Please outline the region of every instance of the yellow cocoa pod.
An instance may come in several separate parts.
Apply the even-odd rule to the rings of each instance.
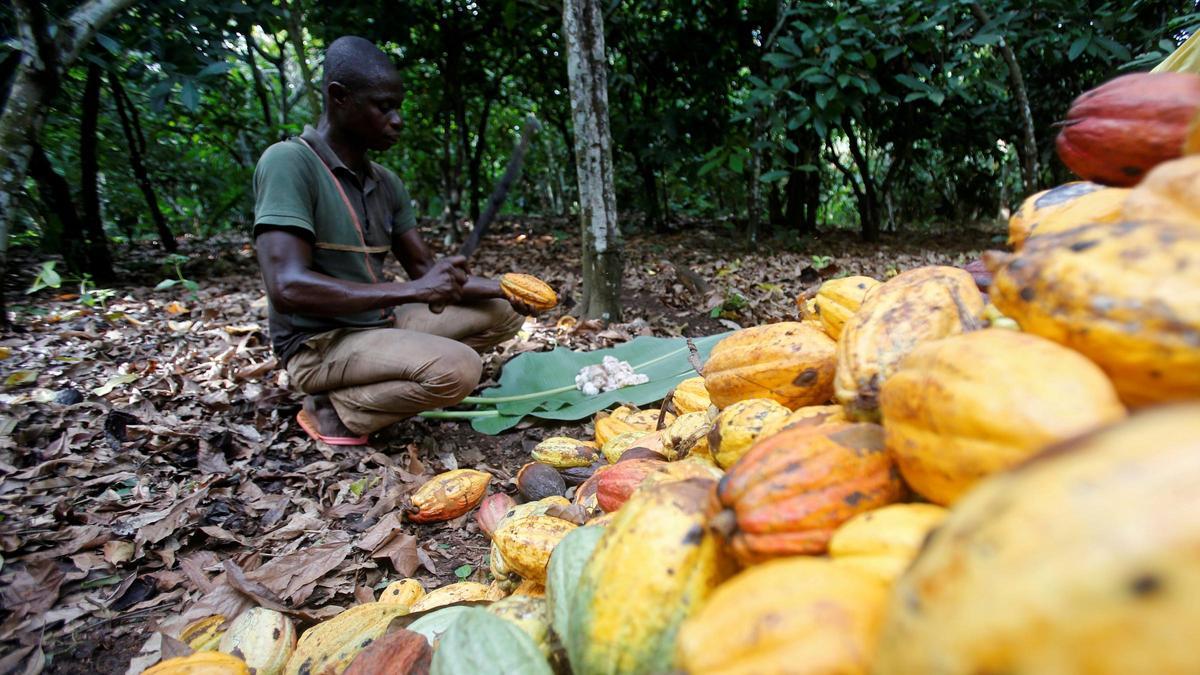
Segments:
[[[460,602],[475,601],[489,601],[504,597],[503,592],[498,592],[496,588],[476,582],[463,581],[444,586],[429,592],[409,608],[412,613],[427,611],[434,608]]]
[[[659,409],[645,409],[632,414],[623,420],[637,430],[650,431],[654,431],[658,430],[658,421],[660,414]],[[667,412],[663,415],[663,422],[664,428],[672,423],[676,417],[673,413]]]
[[[702,376],[698,376],[683,380],[676,387],[672,396],[672,402],[677,413],[681,415],[693,412],[706,412],[711,403],[711,401]]]
[[[715,535],[707,531],[705,509],[714,484],[713,480],[696,479],[656,484],[639,490],[617,511],[583,569],[569,606],[569,634],[561,636],[573,670],[582,673],[665,673],[674,671],[674,641],[681,622],[704,604],[712,590],[732,574],[736,566]]]
[[[492,476],[485,472],[468,469],[458,469],[435,476],[415,491],[410,498],[411,505],[407,512],[408,518],[414,522],[435,522],[449,520],[462,516],[476,506],[483,498]]]
[[[682,625],[677,642],[677,664],[690,675],[759,675],[765,673],[792,673],[800,675],[865,675],[870,669],[875,643],[882,624],[887,598],[887,586],[875,578],[821,558],[798,556],[771,561],[749,568],[716,589],[705,605]]]
[[[222,615],[213,615],[191,622],[180,632],[179,639],[190,647],[194,652],[215,651],[225,630],[226,617]]]
[[[558,303],[558,297],[554,290],[547,284],[533,275],[514,273],[506,273],[501,276],[500,281],[501,290],[508,299],[522,303],[537,311],[546,311],[555,307]]]
[[[1200,402],[1156,407],[1097,431],[1054,445],[1016,468],[990,476],[964,496],[937,527],[892,592],[873,672],[882,675],[926,673],[1086,673],[1090,675],[1200,673],[1200,653],[1193,644],[1200,628],[1200,490]]]
[[[384,603],[392,603],[410,606],[422,598],[427,593],[419,580],[411,578],[405,578],[389,584],[380,595],[378,601]]]
[[[868,292],[881,284],[878,280],[865,276],[852,276],[823,282],[813,302],[825,333],[835,340],[839,339],[843,327],[846,321],[856,313]]]
[[[556,517],[542,515],[536,515],[523,518],[506,520],[494,533],[493,542],[509,568],[525,579],[544,584],[546,577],[546,566],[555,546],[571,531],[578,525]]]
[[[252,671],[243,660],[223,653],[212,651],[205,651],[186,656],[167,659],[143,671],[141,675],[252,675]]]
[[[504,559],[499,547],[494,540],[491,543],[489,551],[489,568],[491,573],[495,579],[505,579],[514,572]]]
[[[599,413],[594,423],[595,433],[595,442],[598,447],[602,448],[613,438],[623,433],[635,432],[639,430],[614,415],[600,416],[604,413]]]
[[[871,291],[856,314],[845,323],[837,348],[836,395],[851,420],[879,421],[878,400],[880,388],[902,359],[918,345],[980,328],[984,303],[971,274],[962,269],[940,266],[932,266],[905,271]]]
[[[394,603],[371,602],[354,606],[310,628],[302,634],[284,670],[285,675],[302,675],[310,673],[342,673],[366,646],[385,633],[392,619],[409,613],[409,607]]]
[[[754,398],[770,398],[790,409],[826,403],[832,398],[835,366],[836,343],[821,330],[795,322],[783,322],[739,330],[717,343],[703,367],[705,386],[713,403],[722,410],[738,401]]]
[[[1031,237],[1062,231],[1085,224],[1100,222],[1114,222],[1119,219],[1131,190],[1126,188],[1108,187],[1085,181],[1070,182],[1035,194],[1026,199],[1016,213],[1010,217],[1008,225],[1008,243],[1016,250],[1020,250]]]
[[[228,654],[240,653],[242,659],[258,675],[277,675],[282,672],[296,645],[296,632],[290,619],[278,611],[256,606],[244,612],[231,623],[219,642],[219,651]]]
[[[610,416],[618,420],[624,421],[629,417],[637,412],[637,409],[627,406],[622,405],[614,409],[609,415]]]
[[[642,430],[631,430],[617,435],[610,439],[602,446],[601,451],[603,455],[611,465],[616,463],[624,452],[635,446],[635,444],[646,436],[646,431]]]
[[[1032,239],[1019,254],[1002,257],[991,288],[991,299],[1002,312],[1016,321],[1023,331],[1052,340],[1084,355],[1106,372],[1124,403],[1135,408],[1162,402],[1200,398],[1200,308],[1196,289],[1200,287],[1200,224],[1153,221],[1089,225]]]
[[[531,454],[535,461],[560,469],[589,466],[597,460],[600,454],[593,441],[583,441],[561,436],[546,438],[534,448]]]
[[[801,424],[813,426],[828,423],[847,422],[842,405],[821,405],[819,406],[808,406],[796,409],[785,418],[773,420],[764,427],[761,433],[761,437],[767,437],[792,426]]]
[[[906,504],[893,504],[856,515],[841,525],[834,533],[829,544],[829,554],[835,563],[872,575],[890,584],[906,569],[915,557],[931,531],[941,523],[948,513],[948,509],[932,504],[910,503]]]
[[[522,580],[514,590],[512,595],[526,595],[536,597],[545,597],[546,592],[545,585],[529,580]]]
[[[509,597],[496,601],[487,607],[486,611],[509,621],[516,625],[530,637],[544,655],[548,658],[551,652],[551,642],[549,638],[549,610],[544,594],[540,597],[531,595],[515,593]]]
[[[934,504],[950,505],[988,475],[1020,463],[1046,446],[1121,419],[1126,413],[1111,382],[1097,365],[1078,353],[1036,335],[1000,329],[987,329],[920,345],[905,358],[883,386],[880,398],[887,446],[907,484]]]
[[[663,442],[664,456],[670,461],[674,461],[690,455],[698,442],[705,439],[712,426],[712,420],[706,411],[701,411],[685,413],[679,416],[663,434]]]
[[[787,418],[792,413],[789,409],[773,400],[757,398],[739,401],[722,410],[714,422],[708,434],[708,445],[717,465],[724,469],[728,469],[749,450],[750,446],[758,439],[765,427],[773,422]]]
[[[547,511],[553,507],[564,508],[570,506],[571,502],[563,496],[553,495],[537,501],[518,504],[512,507],[505,515],[497,525],[497,530],[506,520],[523,518],[535,515],[544,515]]]
[[[1162,220],[1194,225],[1200,224],[1200,211],[1193,196],[1200,193],[1200,156],[1192,155],[1182,158],[1162,163],[1150,171],[1140,183],[1130,191],[1122,207],[1122,220]],[[1192,125],[1193,132],[1188,136],[1193,142],[1200,139],[1200,134],[1194,133],[1200,126],[1194,119]]]

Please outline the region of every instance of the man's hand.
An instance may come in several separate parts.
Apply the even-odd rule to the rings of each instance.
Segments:
[[[525,303],[515,299],[506,298],[515,311],[519,314],[530,317],[537,316],[540,312],[536,309]]]
[[[455,303],[462,299],[463,289],[469,275],[465,256],[452,256],[438,260],[423,276],[411,283],[418,289],[414,299],[420,302],[443,305]]]

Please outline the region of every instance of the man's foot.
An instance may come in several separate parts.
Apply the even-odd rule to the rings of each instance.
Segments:
[[[346,427],[337,414],[328,397],[324,395],[309,395],[304,398],[302,411],[297,415],[297,420],[301,427],[312,437],[332,445],[363,445],[367,443],[368,439],[366,435],[357,435]]]

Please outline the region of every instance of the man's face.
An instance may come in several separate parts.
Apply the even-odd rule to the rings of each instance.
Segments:
[[[344,121],[346,128],[356,136],[364,146],[373,151],[385,151],[397,142],[401,126],[400,108],[403,92],[401,78],[394,70],[369,79],[366,85],[350,92],[344,103]]]

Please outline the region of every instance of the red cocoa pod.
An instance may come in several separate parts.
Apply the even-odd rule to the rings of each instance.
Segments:
[[[423,635],[404,629],[397,629],[383,635],[357,655],[342,675],[429,675],[432,656],[432,649]]]

